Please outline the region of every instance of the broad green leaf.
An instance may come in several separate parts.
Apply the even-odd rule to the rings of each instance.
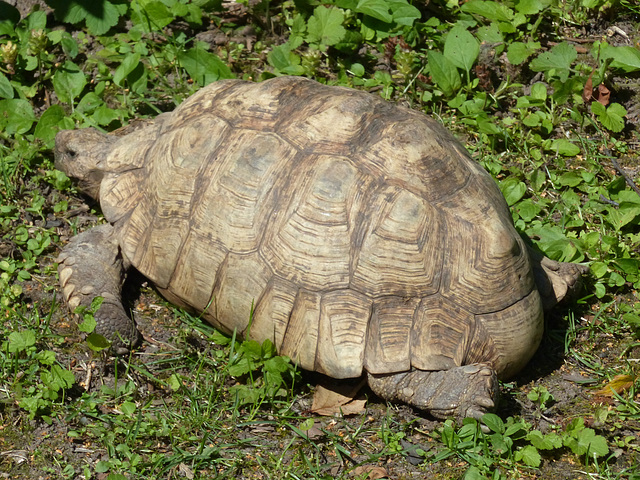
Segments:
[[[541,461],[541,457],[536,448],[531,445],[527,445],[521,449],[516,452],[515,457],[516,461],[522,461],[528,466],[536,468],[540,466]]]
[[[471,13],[479,15],[493,21],[511,22],[514,18],[514,12],[504,4],[492,1],[476,0],[472,0],[462,5],[461,10],[467,13]]]
[[[419,10],[405,0],[388,0],[389,7],[392,13],[394,24],[406,26],[412,26],[416,20],[421,19],[421,14]]]
[[[486,425],[490,429],[494,432],[500,434],[504,433],[505,428],[504,423],[500,417],[496,415],[491,413],[487,413],[482,416],[482,423]]]
[[[600,457],[606,455],[609,451],[609,449],[605,438],[599,435],[596,435],[594,430],[590,428],[585,428],[575,433],[575,436],[567,437],[563,443],[568,447],[577,455],[583,455],[596,456]]]
[[[53,388],[55,390],[66,389],[72,387],[75,381],[75,378],[73,373],[63,368],[58,365],[53,365],[48,375],[47,381],[44,382],[48,384],[49,388]]]
[[[577,156],[580,152],[580,147],[566,139],[561,138],[551,141],[551,150],[555,151],[558,154],[564,156]]]
[[[541,212],[541,207],[533,202],[531,199],[525,199],[514,206],[514,209],[525,222],[530,222]]]
[[[507,52],[507,57],[510,63],[514,65],[520,65],[525,61],[534,53],[540,48],[540,42],[529,42],[525,43],[521,42],[514,42],[509,45]]]
[[[616,133],[620,132],[624,129],[625,123],[624,117],[626,116],[627,112],[623,106],[617,103],[612,103],[609,107],[605,107],[598,102],[593,102],[591,105],[591,109],[594,114],[597,115],[604,127]]]
[[[291,75],[302,75],[304,72],[304,67],[301,66],[301,57],[291,51],[291,46],[287,43],[274,47],[267,57],[269,64],[275,68],[281,73]]]
[[[525,231],[530,238],[536,238],[536,244],[546,256],[558,261],[581,261],[583,255],[581,252],[582,244],[580,240],[573,238],[567,238],[562,229],[558,226],[548,226],[535,225]]]
[[[515,7],[516,11],[522,14],[527,15],[533,15],[538,13],[548,6],[551,3],[547,0],[544,1],[540,0],[521,0],[516,3]]]
[[[145,2],[142,13],[145,22],[149,22],[154,30],[160,30],[173,21],[174,17],[165,4],[160,1],[152,1],[150,2]]]
[[[542,82],[538,82],[531,86],[531,91],[530,95],[533,99],[538,100],[544,102],[547,98],[547,88]]]
[[[529,66],[531,70],[545,72],[551,75],[557,75],[563,82],[567,80],[570,72],[570,67],[577,57],[577,53],[576,48],[565,41],[553,47],[550,51],[541,54],[536,58],[531,61]]]
[[[42,115],[36,126],[34,133],[35,137],[40,139],[46,142],[54,138],[59,129],[60,122],[64,119],[65,115],[63,108],[59,105],[56,104],[49,107]]]
[[[41,364],[46,365],[53,365],[55,362],[55,352],[54,352],[50,350],[44,350],[44,351],[37,352],[36,357]]]
[[[68,60],[55,72],[53,79],[53,86],[58,97],[62,102],[71,104],[74,100],[83,90],[87,82],[84,74],[76,64]]]
[[[0,72],[0,97],[7,99],[12,99],[14,96],[14,90],[8,78],[4,74]]]
[[[516,178],[510,177],[500,183],[500,188],[509,206],[512,206],[522,198],[526,192],[526,184],[525,184]]]
[[[124,87],[124,80],[134,69],[140,65],[140,53],[133,53],[127,55],[122,62],[115,71],[113,77],[113,81],[119,86]]]
[[[346,31],[343,26],[344,18],[342,11],[336,8],[327,8],[323,6],[319,6],[314,10],[314,14],[310,17],[307,23],[307,41],[312,44],[319,44],[323,46],[330,46],[339,42],[344,38]]]
[[[6,99],[0,101],[0,130],[4,130],[7,135],[22,134],[28,132],[31,128],[36,119],[32,106],[28,101],[21,99]]]
[[[431,49],[428,53],[428,65],[433,80],[440,89],[442,90],[446,97],[452,97],[461,87],[461,82],[460,75],[455,65],[451,62],[441,53]]]
[[[559,435],[555,433],[543,434],[537,430],[533,430],[527,434],[526,438],[535,448],[543,450],[550,450],[557,449],[562,447],[562,439]]]
[[[365,14],[386,23],[392,23],[393,18],[389,11],[389,3],[385,0],[360,0],[355,9],[356,12]]]
[[[444,47],[444,55],[451,63],[467,72],[471,70],[479,54],[479,42],[463,27],[458,25],[453,27],[447,36]]]
[[[135,403],[128,401],[126,401],[122,403],[120,407],[120,411],[124,414],[130,416],[136,411],[136,407]]]
[[[47,20],[45,11],[41,10],[34,10],[28,15],[27,20],[27,28],[30,30],[44,30],[46,27]]]
[[[233,75],[228,67],[219,57],[200,48],[195,47],[185,52],[178,53],[178,59],[180,63],[195,82],[200,86],[204,86],[220,79],[224,79],[233,78]]]
[[[607,45],[602,48],[601,55],[603,59],[610,58],[613,60],[610,65],[613,68],[627,73],[640,71],[640,49],[628,46],[620,46],[618,47]]]
[[[21,332],[13,332],[9,335],[8,340],[8,349],[10,353],[15,353],[27,350],[30,347],[34,346],[36,342],[35,333],[30,330],[26,330]]]
[[[583,182],[583,176],[578,172],[574,171],[570,171],[562,174],[557,180],[559,184],[564,186],[575,187],[579,185]]]
[[[99,106],[91,116],[96,123],[100,125],[108,125],[115,120],[121,117],[121,112],[117,110],[112,109],[103,104],[104,105]]]
[[[96,351],[100,351],[110,347],[111,342],[101,335],[96,333],[91,333],[87,338],[87,343],[90,349]]]
[[[601,278],[607,273],[608,269],[607,265],[603,262],[592,262],[590,266],[590,270],[593,275],[597,278]]]
[[[54,10],[55,15],[58,19],[68,23],[77,24],[84,20],[89,31],[95,35],[102,35],[118,23],[119,18],[126,10],[127,5],[121,4],[114,4],[108,1],[97,2],[94,0],[48,0],[47,2]]]
[[[471,465],[465,473],[463,480],[487,480],[487,477],[481,473],[481,471],[476,467]]]

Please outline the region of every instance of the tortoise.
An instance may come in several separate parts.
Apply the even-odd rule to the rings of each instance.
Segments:
[[[143,127],[123,136],[108,135],[91,128],[58,132],[56,139],[56,166],[76,181],[80,190],[98,200],[107,223],[73,237],[58,259],[62,294],[70,308],[89,304],[96,295],[105,299],[96,315],[97,331],[114,341],[115,351],[123,351],[139,340],[137,329],[121,303],[123,280],[129,268],[136,268],[173,304],[196,312],[218,329],[261,341],[269,339],[299,366],[340,380],[365,376],[371,390],[384,399],[403,402],[438,417],[480,417],[494,407],[498,393],[497,379],[512,377],[529,361],[541,341],[544,311],[578,288],[582,266],[549,260],[531,249],[515,231],[509,209],[494,180],[441,125],[424,114],[390,103],[369,93],[322,84],[299,77],[280,77],[257,83],[234,80],[219,81],[202,88],[170,113],[163,113]]]

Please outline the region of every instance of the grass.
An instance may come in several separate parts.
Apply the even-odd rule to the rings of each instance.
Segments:
[[[638,176],[639,10],[635,2],[598,0],[494,2],[420,2],[372,0],[222,2],[214,0],[103,0],[100,14],[87,2],[77,1],[70,10],[62,0],[47,0],[48,7],[16,9],[0,2],[0,199],[0,309],[0,472],[11,478],[362,478],[640,478],[640,409],[637,390],[640,317],[640,199],[633,179]],[[108,359],[83,337],[58,300],[54,258],[70,236],[99,222],[100,211],[80,198],[67,178],[52,167],[53,138],[59,129],[95,126],[111,132],[135,119],[169,111],[202,86],[224,78],[263,80],[278,75],[305,75],[325,83],[363,89],[435,116],[464,140],[472,155],[494,176],[511,207],[516,228],[551,259],[589,263],[583,298],[550,316],[541,351],[516,381],[504,385],[500,416],[486,416],[487,433],[469,419],[461,425],[434,422],[409,409],[370,398],[365,411],[348,417],[321,417],[310,412],[314,386],[327,380],[299,370],[277,354],[272,346],[225,337],[189,315],[171,309],[145,285],[132,303],[133,315],[150,342],[129,358]]]

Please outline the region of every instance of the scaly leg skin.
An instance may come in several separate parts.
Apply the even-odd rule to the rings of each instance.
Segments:
[[[454,417],[458,420],[470,417],[480,420],[483,415],[494,408],[499,392],[496,372],[485,364],[473,364],[440,371],[426,371],[414,369],[407,372],[389,374],[375,375],[368,373],[368,384],[375,394],[389,401],[399,401],[428,412],[433,416],[439,419]]]
[[[58,257],[58,272],[64,298],[70,310],[74,311],[77,306],[90,306],[95,297],[100,296],[105,300],[95,314],[96,332],[112,342],[112,351],[118,354],[125,353],[140,340],[140,336],[133,321],[127,314],[122,304],[121,293],[127,267],[120,253],[113,227],[109,223],[91,229],[73,238]]]

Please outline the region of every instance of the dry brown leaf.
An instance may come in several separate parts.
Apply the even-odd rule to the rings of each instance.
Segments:
[[[610,101],[610,91],[604,84],[600,84],[597,89],[594,93],[594,98],[600,103],[604,106],[608,105]]]
[[[354,475],[359,475],[368,474],[367,479],[370,480],[377,480],[389,477],[385,468],[379,466],[369,465],[362,465],[357,467],[353,471]]]
[[[585,84],[582,95],[582,98],[585,103],[589,103],[591,100],[593,95],[592,78],[593,73],[592,73]]]
[[[342,383],[333,383],[319,384],[316,388],[313,400],[311,411],[317,414],[327,416],[333,416],[337,414],[349,415],[362,413],[365,408],[366,401],[362,399],[356,399],[355,397],[364,384],[364,380],[357,385]]]
[[[635,377],[628,375],[617,375],[601,389],[593,393],[596,395],[600,395],[604,396],[613,397],[613,392],[620,394],[630,389],[633,385],[636,379]]]

